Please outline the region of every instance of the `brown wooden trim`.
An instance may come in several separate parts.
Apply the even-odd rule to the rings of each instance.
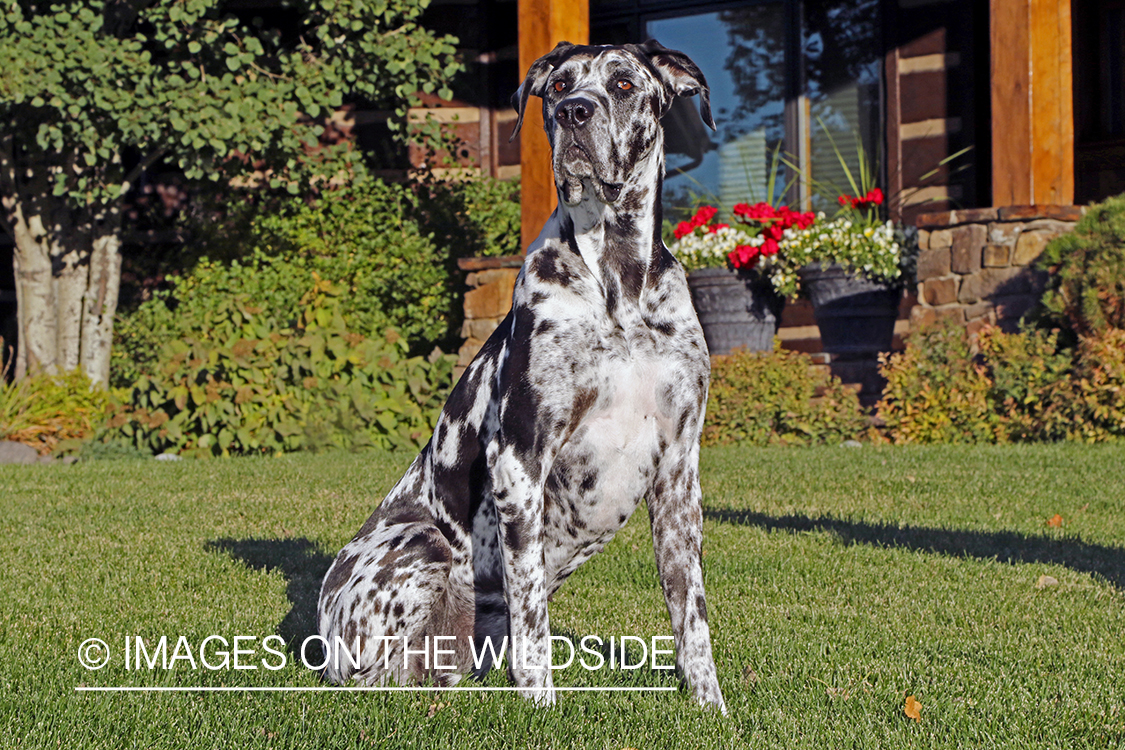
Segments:
[[[1071,204],[1074,198],[1074,134],[1071,32],[1071,0],[1031,0],[1031,17],[1032,135],[1032,203]]]
[[[557,199],[551,167],[550,147],[544,131],[540,99],[533,97],[528,103],[520,135],[521,167],[521,239],[524,250],[534,240],[554,209]],[[587,44],[589,37],[589,0],[518,0],[519,28],[519,64],[521,74],[525,73],[534,61],[551,50],[560,41],[567,41],[577,44]]]
[[[1030,159],[1030,92],[1028,0],[991,0],[990,13],[992,144],[993,205],[1031,204],[1031,186],[1027,169]]]
[[[901,103],[901,89],[899,75],[899,50],[896,46],[889,51],[885,55],[886,105],[887,169],[888,207],[891,220],[901,221],[902,195],[904,188],[902,172]]]
[[[1074,198],[1074,129],[1071,57],[1071,0],[990,0],[993,204],[998,206],[1036,204],[1070,204]]]
[[[516,255],[514,256],[480,257],[462,258],[458,259],[457,264],[459,269],[463,271],[476,271],[503,268],[518,268],[523,265],[524,255]]]

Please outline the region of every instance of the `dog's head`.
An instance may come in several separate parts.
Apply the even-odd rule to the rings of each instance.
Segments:
[[[555,180],[565,204],[579,204],[586,183],[600,202],[614,204],[637,164],[662,142],[659,120],[669,109],[675,97],[700,94],[700,113],[704,122],[714,130],[708,88],[703,72],[683,53],[667,49],[652,39],[640,45],[608,46],[577,46],[564,41],[531,65],[526,78],[511,100],[519,115],[511,138],[518,134],[530,95],[542,97],[545,128],[552,146]]]

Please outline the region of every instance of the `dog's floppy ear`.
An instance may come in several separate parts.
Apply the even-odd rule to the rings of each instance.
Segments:
[[[511,104],[518,114],[516,124],[508,141],[512,141],[520,132],[528,99],[532,95],[542,97],[545,92],[546,81],[551,72],[565,52],[575,45],[564,41],[558,43],[552,51],[536,60],[530,67],[525,79],[511,98]]]
[[[700,114],[704,123],[713,130],[717,129],[711,113],[709,88],[702,72],[696,64],[684,53],[666,48],[654,39],[650,39],[637,48],[657,70],[674,95],[687,96],[700,95]]]

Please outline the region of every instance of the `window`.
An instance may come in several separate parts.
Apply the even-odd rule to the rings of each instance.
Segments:
[[[831,210],[839,193],[853,193],[840,158],[858,180],[860,146],[874,167],[881,156],[881,111],[882,33],[879,0],[771,0],[733,4],[670,4],[661,0],[593,0],[591,38],[594,43],[638,42],[651,37],[692,57],[707,77],[718,132],[710,133],[699,118],[697,101],[679,101],[665,119],[667,166],[664,201],[669,212],[686,211],[699,199],[729,208],[738,202],[764,200],[769,192],[768,177],[773,154],[778,151],[792,166],[780,168],[773,186],[775,197],[788,187],[787,203],[804,208]]]

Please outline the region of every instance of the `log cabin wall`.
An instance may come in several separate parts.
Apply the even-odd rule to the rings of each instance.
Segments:
[[[887,0],[884,8],[887,52],[885,62],[886,171],[887,189],[893,217],[911,223],[922,213],[991,204],[989,49],[989,3],[978,0]],[[967,147],[968,152],[942,165],[943,161]]]

